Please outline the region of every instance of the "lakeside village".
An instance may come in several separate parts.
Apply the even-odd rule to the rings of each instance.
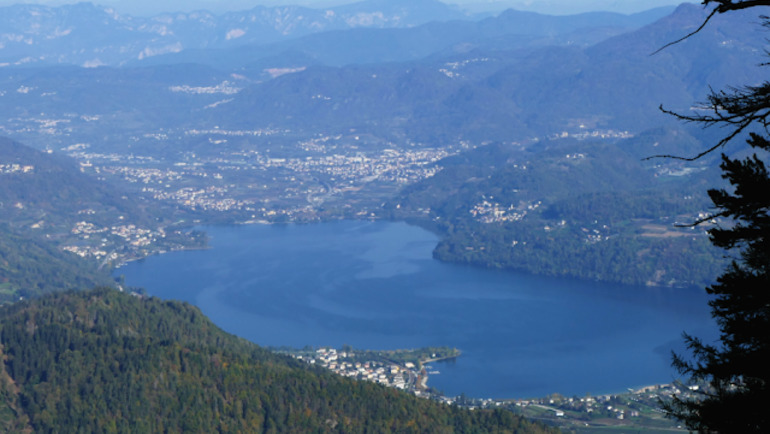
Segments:
[[[303,362],[328,369],[339,375],[362,381],[369,381],[406,391],[420,397],[471,409],[503,408],[536,420],[558,427],[567,432],[592,433],[621,428],[643,429],[647,432],[688,432],[676,422],[666,418],[661,407],[661,401],[669,400],[674,396],[686,397],[698,391],[698,386],[685,386],[681,384],[656,385],[633,389],[623,393],[594,396],[570,397],[554,394],[542,398],[520,399],[495,399],[471,398],[464,395],[449,397],[427,386],[429,375],[441,374],[431,363],[458,358],[462,354],[458,349],[444,347],[410,350],[376,351],[355,350],[347,346],[341,349],[326,348],[277,349],[276,352],[287,354]]]
[[[411,350],[375,351],[355,350],[348,346],[339,350],[323,347],[318,349],[306,348],[301,350],[289,349],[279,349],[275,352],[286,354],[306,363],[328,369],[339,375],[363,381],[371,381],[386,386],[410,392],[420,397],[434,399],[449,404],[453,404],[453,399],[445,397],[428,387],[427,383],[429,374],[439,374],[439,371],[433,368],[430,363],[457,358],[461,355],[460,351],[454,348],[442,347],[433,347]]]

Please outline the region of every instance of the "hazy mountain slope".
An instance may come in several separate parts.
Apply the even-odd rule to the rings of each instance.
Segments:
[[[109,151],[128,155],[135,154],[160,158],[169,153],[176,154],[180,149],[169,149],[169,143],[154,143],[150,152],[136,149],[136,141],[148,134],[163,134],[165,130],[183,130],[217,122],[216,118],[208,123],[211,105],[232,98],[232,94],[240,90],[243,80],[213,69],[196,65],[174,65],[148,68],[79,68],[68,66],[21,69],[0,69],[0,123],[0,134],[12,137],[38,149],[50,149],[58,151],[71,146],[81,144],[98,153],[108,147]]]
[[[195,308],[181,303],[139,298],[109,290],[87,292],[66,293],[0,308],[0,333],[3,361],[0,386],[0,420],[9,431],[29,428],[38,432],[106,431],[289,432],[553,432],[506,412],[460,410],[370,383],[350,380],[266,351],[219,330]]]
[[[63,252],[52,242],[37,234],[20,235],[5,224],[0,224],[0,304],[18,301],[20,297],[28,298],[59,291],[115,284],[107,272],[98,270],[98,264],[93,261],[84,259],[68,252]]]
[[[392,131],[401,131],[417,140],[425,141],[438,137],[463,137],[475,140],[500,140],[586,129],[615,129],[639,132],[674,120],[657,110],[660,104],[673,109],[688,110],[692,102],[702,98],[709,86],[720,87],[736,79],[752,82],[762,79],[761,68],[743,68],[745,64],[762,62],[762,29],[747,27],[744,19],[727,19],[705,29],[703,34],[652,57],[653,52],[705,18],[703,10],[695,5],[682,5],[672,16],[633,32],[612,38],[593,47],[549,47],[531,51],[487,52],[479,50],[438,60],[401,64],[333,69],[315,67],[262,84],[252,86],[236,97],[234,102],[217,110],[250,114],[238,119],[242,124],[257,122],[313,129],[336,124],[329,119],[336,119],[342,128],[368,128],[376,118],[377,127],[386,126]],[[479,63],[494,65],[497,69],[482,75],[466,74],[466,69]]]
[[[510,9],[503,12],[496,18],[488,18],[479,22],[479,27],[523,35],[542,36],[551,36],[572,33],[580,29],[610,27],[637,28],[651,23],[669,14],[670,11],[663,9],[654,9],[647,12],[629,15],[607,12],[594,12],[571,15],[547,15],[531,12],[527,12]]]
[[[118,65],[146,61],[169,63],[192,62],[214,65],[242,65],[245,59],[257,60],[297,50],[330,64],[341,64],[415,59],[463,43],[476,43],[503,35],[517,35],[525,40],[539,38],[545,43],[564,43],[559,37],[572,33],[570,42],[579,43],[582,39],[576,31],[601,28],[605,36],[649,23],[661,13],[655,10],[640,14],[629,15],[598,13],[559,17],[512,11],[508,11],[497,18],[489,18],[479,23],[456,8],[436,0],[404,1],[367,0],[343,6],[320,9],[296,6],[258,6],[252,9],[218,15],[203,11],[184,13],[166,13],[151,17],[135,17],[89,3],[52,7],[22,4],[0,8],[0,66],[70,64],[82,66]],[[330,35],[317,40],[306,36],[352,29],[388,29],[393,31],[352,33],[344,39]],[[408,40],[409,50],[399,51],[399,47],[387,45],[388,40]],[[431,27],[415,32],[405,31],[433,22]],[[363,41],[368,42],[369,52],[360,48]],[[237,47],[252,46],[245,51]],[[221,49],[232,50],[227,52],[215,52]]]
[[[464,52],[474,49],[498,49],[531,48],[552,45],[570,45],[585,46],[650,23],[664,15],[661,10],[641,14],[627,15],[608,13],[596,13],[567,16],[553,16],[509,10],[497,16],[479,21],[463,20],[438,20],[418,26],[402,28],[382,28],[362,27],[353,29],[329,31],[270,44],[261,43],[224,49],[191,50],[145,59],[142,63],[199,63],[218,67],[239,68],[271,58],[274,63],[271,67],[292,67],[320,64],[335,66],[355,64],[410,61],[441,53]],[[296,63],[298,53],[306,63]]]
[[[86,152],[99,153],[103,165],[120,158],[141,158],[145,168],[154,169],[156,164],[170,167],[204,160],[238,169],[245,154],[272,151],[272,156],[305,159],[307,150],[296,144],[307,138],[331,140],[322,152],[352,154],[385,148],[404,149],[499,142],[537,150],[555,137],[605,137],[607,142],[631,134],[640,134],[639,144],[650,153],[689,153],[699,147],[694,133],[680,135],[669,127],[677,121],[657,110],[659,105],[686,113],[710,86],[721,87],[734,79],[749,83],[763,79],[763,68],[748,68],[744,65],[763,60],[761,29],[746,25],[747,17],[721,17],[697,36],[653,56],[654,50],[698,27],[706,13],[696,5],[682,5],[673,14],[644,27],[586,47],[571,45],[499,49],[507,36],[494,41],[493,48],[471,47],[414,61],[334,67],[317,64],[311,67],[268,70],[272,79],[261,81],[200,65],[159,65],[140,68],[7,68],[0,78],[2,128],[18,137],[29,137],[34,146],[67,149],[74,144],[92,146],[79,156],[88,159]],[[637,198],[661,199],[661,194],[614,179],[613,185],[627,185],[628,191],[584,190],[587,208],[613,214],[600,207],[604,198],[620,207],[639,204]],[[334,191],[305,172],[307,165],[279,174],[288,181],[276,188],[289,191],[303,175],[306,189],[286,204],[305,206],[317,191]],[[479,253],[465,254],[471,229],[455,239],[453,255],[473,263],[494,263]],[[495,186],[470,181],[462,186],[468,206],[481,204],[473,194]],[[318,48],[325,51],[324,41],[344,40],[345,35],[371,35],[381,31],[365,30],[318,35]],[[571,245],[572,253],[585,250],[580,233],[567,231],[571,241],[547,245],[558,247]],[[519,241],[509,237],[519,228],[503,226],[503,232],[485,230],[489,240]],[[633,278],[637,281],[670,283],[656,275],[655,263]],[[567,210],[578,208],[575,198],[553,199],[554,209]],[[515,171],[502,169],[493,175],[502,183],[519,181]],[[168,198],[187,186],[186,181],[164,184]],[[441,23],[402,31],[423,33],[428,40]],[[323,62],[310,53],[294,52],[297,62]],[[700,168],[686,167],[667,169],[666,176],[676,177]],[[579,275],[590,266],[550,268],[553,274],[567,270]],[[557,185],[546,170],[530,182]],[[593,160],[587,178],[604,170],[599,164],[613,162]],[[467,218],[471,209],[446,206],[442,208]],[[607,257],[597,243],[585,258]],[[559,182],[567,186],[577,182],[580,170]],[[386,44],[406,49],[405,40],[382,39]],[[417,202],[428,195],[414,195],[414,210],[429,208]],[[672,234],[647,232],[646,242]],[[482,172],[487,169],[468,164],[469,173]],[[281,178],[268,174],[260,186]],[[259,185],[255,182],[227,182],[231,185]],[[260,61],[248,67],[260,73]],[[622,228],[629,231],[639,229],[635,223]],[[507,257],[508,263],[523,263],[515,257]],[[643,134],[652,128],[664,135]],[[133,170],[132,162],[118,170]],[[634,259],[626,249],[624,258]],[[671,144],[676,152],[661,146]],[[196,189],[212,186],[198,183]]]
[[[440,2],[433,0],[402,2],[385,2],[373,0],[335,8],[317,9],[295,6],[256,7],[250,10],[216,15],[204,11],[185,13],[170,13],[147,18],[120,14],[111,9],[86,3],[53,7],[22,4],[0,8],[0,65],[54,64],[63,63],[85,66],[113,65],[193,48],[224,47],[258,43],[263,44],[324,31],[366,27],[376,28],[413,26],[431,21],[464,18],[464,14]]]
[[[141,136],[161,130],[219,126],[238,128],[287,128],[300,131],[347,131],[354,128],[381,135],[427,143],[469,139],[473,141],[515,140],[558,133],[603,129],[638,131],[675,121],[659,112],[658,105],[685,111],[711,86],[722,86],[740,78],[744,83],[761,80],[761,68],[742,68],[743,64],[761,61],[762,38],[759,29],[746,26],[741,19],[720,21],[704,30],[702,35],[650,57],[651,53],[705,18],[702,8],[685,4],[669,17],[587,48],[573,45],[543,47],[537,40],[517,41],[506,25],[489,31],[491,24],[458,22],[457,39],[452,39],[451,23],[437,23],[399,31],[361,29],[350,32],[329,32],[293,45],[262,49],[254,46],[211,57],[225,69],[235,56],[239,75],[211,67],[180,64],[114,69],[11,69],[0,81],[3,114],[9,131],[19,131],[23,139],[39,147],[43,144],[24,124],[29,117],[44,122],[78,113],[77,117],[64,119],[72,125],[66,133],[88,144],[108,131],[113,135]],[[403,63],[377,63],[334,68],[318,66],[325,62],[340,64],[355,58],[372,61],[416,57],[447,48],[427,58]],[[465,35],[491,36],[466,45]],[[151,152],[175,153],[163,143]],[[428,45],[409,45],[413,36]],[[191,53],[190,60],[206,53]]]
[[[433,21],[446,21],[467,18],[466,14],[462,12],[455,6],[436,0],[364,0],[349,4],[325,9],[333,11],[335,15],[343,16],[349,25],[367,27],[374,25],[385,27],[410,27]]]
[[[538,274],[573,277],[638,285],[684,286],[709,284],[717,274],[723,262],[720,252],[709,244],[703,229],[677,228],[676,223],[691,223],[710,208],[705,190],[719,181],[717,171],[705,161],[687,164],[671,160],[644,162],[639,157],[677,136],[677,142],[670,152],[686,154],[694,139],[681,131],[655,131],[610,145],[591,141],[551,140],[525,150],[512,146],[495,144],[477,148],[441,162],[443,170],[433,177],[407,187],[386,206],[389,217],[407,219],[435,229],[443,236],[433,255],[439,259],[496,268],[518,269]]]
[[[108,271],[115,262],[169,250],[206,244],[202,234],[181,232],[174,224],[188,215],[172,207],[148,200],[82,172],[74,161],[60,155],[46,153],[0,137],[0,289],[0,301],[16,300],[20,296],[29,297],[63,289],[84,288],[113,283]]]
[[[121,219],[143,225],[153,220],[136,200],[127,196],[116,187],[99,181],[91,176],[82,173],[75,162],[59,155],[41,152],[5,138],[0,138],[0,180],[0,196],[1,222],[25,231],[36,230],[48,233],[55,231],[69,232],[76,221],[86,219],[101,226],[117,224]]]
[[[6,70],[0,77],[0,85],[3,89],[2,99],[6,105],[0,109],[9,118],[37,116],[57,116],[58,123],[69,124],[81,120],[74,113],[90,117],[120,112],[132,115],[137,120],[149,126],[162,114],[163,121],[181,122],[190,117],[191,107],[187,107],[196,89],[172,89],[174,85],[195,87],[202,83],[213,88],[230,78],[229,74],[207,67],[195,65],[176,65],[147,68],[97,68],[89,69],[67,66]],[[230,87],[238,86],[224,84],[221,92],[213,91],[205,101],[214,102]]]
[[[555,48],[538,51],[519,64],[509,66],[489,79],[487,84],[518,104],[528,106],[529,126],[552,131],[581,124],[590,128],[598,126],[639,131],[672,121],[672,117],[662,116],[657,107],[662,104],[667,108],[687,112],[694,101],[702,100],[710,87],[719,88],[737,82],[757,82],[763,76],[761,68],[745,68],[746,64],[762,62],[762,28],[744,25],[748,20],[743,17],[721,19],[706,28],[698,36],[654,55],[655,51],[697,27],[705,18],[706,12],[694,5],[684,4],[671,15],[641,29],[612,38],[584,50],[569,48]]]

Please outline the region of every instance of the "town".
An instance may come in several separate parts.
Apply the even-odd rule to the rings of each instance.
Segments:
[[[191,129],[180,133],[180,137],[201,137],[214,147],[169,159],[132,154],[124,155],[94,151],[90,145],[82,143],[61,148],[70,156],[78,160],[82,171],[92,173],[103,179],[110,179],[136,187],[137,191],[154,199],[170,203],[193,212],[227,214],[232,221],[277,221],[318,220],[321,208],[348,208],[356,215],[367,215],[401,187],[433,176],[440,171],[439,161],[471,146],[467,143],[438,148],[396,146],[392,143],[386,148],[372,147],[360,136],[322,136],[292,140],[283,145],[256,150],[240,145],[228,146],[230,140],[246,140],[271,136],[291,136],[289,131],[257,130],[247,131],[216,129],[206,130]],[[148,135],[141,140],[170,141],[168,133]]]
[[[278,349],[279,353],[288,354],[300,361],[327,369],[339,375],[362,381],[368,381],[410,392],[420,397],[471,409],[490,408],[503,408],[549,424],[570,432],[599,432],[615,428],[644,429],[650,432],[688,432],[679,424],[665,418],[661,404],[675,396],[688,396],[699,391],[698,385],[668,384],[647,386],[633,389],[620,393],[578,397],[568,397],[558,394],[535,398],[505,399],[471,398],[463,395],[451,397],[444,395],[428,386],[428,375],[440,373],[428,363],[460,356],[459,350],[447,348],[432,348],[413,350],[385,351],[363,351],[346,346],[340,350],[328,347],[297,349]]]
[[[307,348],[299,350],[295,349],[278,349],[277,352],[287,354],[310,365],[319,366],[330,370],[336,374],[358,380],[374,382],[385,386],[407,391],[421,397],[435,399],[450,403],[452,402],[427,386],[429,375],[439,373],[430,363],[457,358],[462,354],[458,349],[445,347],[425,348],[410,350],[380,351],[358,350],[346,346],[340,350],[323,346],[317,349]]]

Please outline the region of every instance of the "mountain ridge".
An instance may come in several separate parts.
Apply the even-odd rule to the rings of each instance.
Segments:
[[[712,87],[730,85],[733,79],[761,80],[761,70],[744,68],[734,73],[736,65],[760,61],[761,43],[748,35],[757,35],[759,29],[746,26],[740,17],[724,20],[685,45],[676,45],[655,56],[649,55],[680,34],[672,23],[685,22],[695,26],[702,21],[704,12],[694,5],[683,5],[670,17],[631,32],[610,38],[591,47],[551,46],[539,49],[502,51],[479,49],[441,59],[389,64],[378,71],[375,65],[352,65],[335,70],[314,66],[297,73],[280,77],[267,83],[251,85],[230,104],[217,109],[224,111],[234,109],[274,125],[290,120],[292,126],[309,126],[329,125],[328,118],[336,110],[346,125],[357,122],[360,126],[376,117],[381,125],[391,124],[393,131],[421,131],[415,138],[421,141],[433,137],[462,137],[474,140],[502,140],[506,137],[540,136],[578,128],[626,130],[637,132],[676,121],[657,110],[661,104],[670,109],[686,111]],[[452,58],[464,69],[476,59],[500,63],[495,72],[476,77],[446,68]],[[421,84],[411,93],[397,93],[406,83]],[[517,108],[527,107],[527,117],[519,117]],[[320,94],[331,99],[311,100],[311,96]],[[736,42],[724,45],[726,37]],[[488,119],[499,119],[490,127]],[[429,125],[442,125],[432,130]]]
[[[0,66],[44,65],[66,63],[89,67],[122,65],[155,57],[192,50],[232,48],[247,45],[266,45],[331,31],[358,29],[409,29],[430,23],[466,21],[470,23],[478,21],[441,2],[434,0],[395,3],[370,0],[343,6],[321,9],[296,6],[258,6],[252,9],[216,15],[206,11],[161,14],[151,17],[135,17],[89,3],[51,7],[36,5],[20,5],[0,7],[0,28],[5,31],[0,37]],[[484,26],[490,27],[491,20],[498,20],[496,33],[511,25],[527,29],[520,33],[542,37],[568,33],[579,28],[603,26],[620,27],[638,27],[660,14],[655,9],[643,14],[586,14],[564,17],[509,11],[496,18],[486,18]],[[444,29],[443,34],[451,35],[450,31]]]
[[[452,8],[434,0],[424,0],[420,2],[404,3],[394,8],[391,3],[363,2],[338,8],[316,9],[297,6],[256,7],[249,10],[218,15],[203,11],[184,13],[167,13],[147,18],[120,14],[113,9],[88,3],[52,7],[37,5],[19,5],[0,7],[0,26],[5,32],[0,38],[0,66],[67,63],[89,67],[123,64],[130,60],[140,60],[157,55],[176,52],[189,48],[223,47],[255,43],[263,44],[323,31],[362,27],[399,27],[419,25],[437,18],[455,19],[466,17]]]
[[[260,432],[462,432],[547,433],[556,431],[501,410],[464,410],[434,402],[368,382],[355,381],[266,350],[221,331],[196,308],[184,303],[132,296],[115,290],[98,289],[90,291],[61,293],[0,308],[0,425],[11,431],[30,429],[39,432],[119,432],[123,431]]]

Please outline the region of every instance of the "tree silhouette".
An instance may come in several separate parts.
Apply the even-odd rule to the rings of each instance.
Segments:
[[[770,432],[767,407],[770,399],[770,178],[765,162],[770,154],[768,119],[770,115],[770,81],[759,85],[712,92],[708,98],[709,113],[690,116],[673,114],[681,119],[709,126],[720,125],[730,128],[729,133],[714,145],[691,159],[696,159],[714,151],[740,135],[748,133],[747,142],[754,151],[752,156],[741,159],[732,159],[723,154],[721,168],[731,188],[710,190],[709,195],[717,210],[714,214],[696,224],[719,218],[717,227],[708,230],[712,243],[733,254],[733,260],[714,285],[706,289],[713,297],[709,303],[720,332],[719,343],[712,345],[685,333],[685,339],[692,357],[688,358],[675,354],[673,365],[693,381],[707,384],[692,397],[675,396],[673,401],[664,404],[667,414],[684,422],[691,429],[701,432],[742,433]],[[716,5],[700,28],[683,38],[692,37],[717,14],[759,6],[770,6],[770,1],[703,0],[703,5]],[[763,25],[770,28],[770,18],[762,16]]]

